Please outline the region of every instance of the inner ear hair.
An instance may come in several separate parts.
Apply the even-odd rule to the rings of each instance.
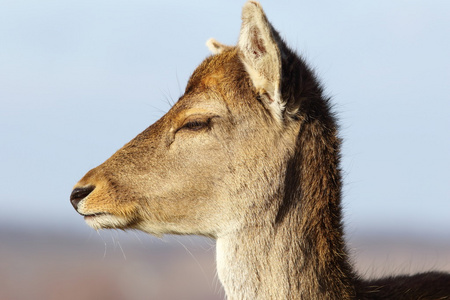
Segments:
[[[238,45],[240,52],[240,57],[251,79],[254,86],[258,91],[262,99],[265,99],[264,103],[276,119],[282,120],[285,106],[280,93],[282,67],[281,60],[280,49],[276,39],[277,34],[267,19],[259,3],[255,1],[250,1],[245,4],[242,14],[242,25]]]

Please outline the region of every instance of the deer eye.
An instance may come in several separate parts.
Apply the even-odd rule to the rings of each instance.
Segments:
[[[179,129],[186,129],[192,131],[198,131],[205,128],[209,127],[210,120],[209,119],[207,120],[196,120],[187,122]]]
[[[211,126],[211,118],[213,117],[209,116],[202,115],[200,116],[192,116],[186,119],[183,124],[179,127],[178,131],[198,131],[206,129],[209,129]]]

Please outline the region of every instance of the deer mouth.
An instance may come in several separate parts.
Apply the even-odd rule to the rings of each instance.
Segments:
[[[119,216],[116,216],[106,212],[101,212],[97,213],[87,214],[82,214],[86,223],[91,227],[97,230],[100,229],[107,229],[105,228],[114,229],[125,228],[128,223],[127,219]]]
[[[85,219],[88,218],[93,218],[106,215],[110,215],[109,214],[105,212],[102,212],[98,213],[86,214],[80,213]]]

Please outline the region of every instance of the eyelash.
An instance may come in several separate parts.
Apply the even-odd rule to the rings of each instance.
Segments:
[[[204,128],[209,126],[209,120],[205,121],[194,121],[188,122],[181,127],[180,129],[185,129],[193,131],[198,131]]]

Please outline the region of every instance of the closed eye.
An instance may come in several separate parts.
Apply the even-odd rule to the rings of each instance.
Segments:
[[[181,131],[189,131],[191,132],[204,131],[208,130],[212,128],[213,123],[212,119],[220,117],[219,116],[211,114],[195,114],[187,117],[181,125],[176,131],[176,132]]]
[[[209,127],[210,119],[206,119],[208,120],[198,120],[190,121],[184,124],[180,129],[186,129],[192,131],[198,131],[205,128]]]

